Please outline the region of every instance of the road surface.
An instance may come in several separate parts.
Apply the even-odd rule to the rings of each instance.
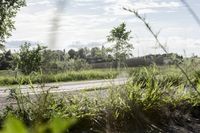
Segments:
[[[32,94],[37,93],[37,94],[43,92],[47,90],[49,90],[50,93],[59,93],[72,91],[76,91],[80,90],[89,89],[103,88],[111,86],[116,86],[125,84],[127,82],[127,78],[117,78],[119,79],[114,79],[100,80],[82,81],[71,82],[67,82],[51,83],[45,84],[44,87],[41,88],[41,85],[32,85],[34,86],[33,88],[35,89],[32,89],[32,87],[28,85],[24,85],[20,86],[21,92],[25,94],[26,93]],[[8,96],[10,92],[10,89],[16,89],[19,87],[17,86],[11,86],[9,87],[0,87],[0,96]]]
[[[28,85],[23,85],[19,87],[22,93],[25,95],[27,94],[32,95],[36,94],[40,94],[48,90],[49,90],[50,93],[61,93],[77,91],[84,90],[93,89],[104,88],[112,86],[116,86],[125,84],[127,82],[127,78],[119,78],[117,79],[97,80],[85,81],[68,82],[54,83],[50,83],[43,85],[45,86],[41,88],[41,85],[32,85],[34,86],[33,88]],[[17,89],[18,87],[19,86],[12,86],[8,87],[0,87],[0,106],[4,105],[8,103],[7,98],[9,96],[11,88],[12,89]]]

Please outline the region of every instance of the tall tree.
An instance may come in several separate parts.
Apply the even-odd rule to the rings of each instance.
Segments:
[[[110,31],[110,35],[107,36],[107,41],[110,42],[114,43],[113,48],[112,46],[112,51],[114,55],[115,59],[117,62],[117,67],[119,68],[121,63],[125,61],[127,57],[128,57],[133,54],[131,54],[131,53],[133,49],[133,45],[129,42],[132,37],[130,36],[131,32],[132,31],[127,31],[126,29],[126,25],[127,24],[123,23],[121,24],[117,27],[115,27]]]
[[[16,28],[14,26],[14,21],[13,19],[16,15],[20,8],[25,5],[25,0],[0,0],[0,50],[4,49],[4,47],[5,39],[9,37],[10,35],[11,37],[11,31]]]

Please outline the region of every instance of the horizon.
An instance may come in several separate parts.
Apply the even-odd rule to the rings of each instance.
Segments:
[[[155,45],[154,38],[150,35],[143,24],[132,14],[122,9],[124,7],[137,9],[139,13],[146,16],[147,20],[153,28],[155,32],[161,30],[159,38],[163,43],[167,42],[167,48],[169,53],[176,53],[180,55],[185,55],[186,50],[186,56],[200,55],[198,51],[200,47],[200,40],[198,35],[200,34],[200,28],[186,8],[179,0],[145,0],[141,1],[135,0],[87,0],[83,1],[79,0],[72,0],[67,2],[65,8],[63,9],[57,4],[55,0],[45,0],[41,1],[37,0],[27,0],[27,6],[22,8],[15,19],[16,23],[15,22],[16,30],[12,31],[12,36],[7,41],[6,49],[17,49],[22,42],[25,41],[36,43],[41,43],[51,47],[51,49],[66,49],[68,50],[72,48],[89,47],[102,46],[103,43],[107,47],[111,46],[111,44],[106,43],[106,37],[112,28],[117,26],[124,21],[127,25],[127,30],[131,30],[132,32],[131,36],[133,36],[132,42],[134,47],[133,53],[134,57],[147,55],[150,54],[160,54],[165,53]],[[187,1],[195,12],[199,16],[198,12],[200,12],[200,3],[191,0]],[[55,41],[56,46],[52,47],[50,43]],[[52,38],[57,36],[57,40],[52,40]],[[55,25],[59,25],[56,28]]]

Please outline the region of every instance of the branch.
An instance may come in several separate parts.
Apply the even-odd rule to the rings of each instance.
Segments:
[[[198,16],[197,15],[190,6],[185,0],[181,0],[181,1],[186,7],[195,20],[199,26],[200,28],[200,20]]]

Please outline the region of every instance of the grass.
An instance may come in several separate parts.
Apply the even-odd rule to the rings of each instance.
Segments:
[[[27,76],[21,74],[20,73],[16,79],[12,71],[0,71],[0,85],[3,86],[9,85],[24,84],[37,83],[42,83],[61,82],[75,81],[86,80],[90,80],[105,79],[109,79],[117,77],[118,73],[116,70],[104,69],[103,70],[97,69],[99,70],[91,70],[73,71],[69,71],[61,73],[55,74],[45,74],[37,73]]]
[[[176,127],[182,128],[187,132],[199,130],[199,126],[195,127],[200,119],[200,110],[200,98],[195,91],[190,88],[187,91],[185,87],[187,83],[183,77],[179,77],[179,74],[160,73],[160,68],[154,67],[149,68],[144,68],[129,70],[133,72],[127,84],[122,86],[116,86],[112,85],[107,90],[85,91],[55,95],[44,91],[44,94],[32,96],[24,96],[19,93],[21,92],[14,91],[11,97],[18,102],[17,107],[10,105],[4,110],[1,118],[3,121],[8,114],[12,114],[23,121],[30,129],[34,128],[39,123],[47,123],[55,118],[61,118],[66,120],[70,118],[74,118],[78,121],[74,125],[69,128],[70,132],[141,132],[174,132],[178,131]],[[198,89],[200,89],[200,83],[196,83]],[[192,124],[193,126],[185,126],[184,125]],[[171,68],[175,71],[177,69]]]
[[[147,68],[148,70],[153,67],[149,66],[151,67],[145,67],[131,68],[123,69],[119,72],[115,69],[93,69],[89,70],[73,71],[68,71],[60,73],[54,74],[56,73],[47,73],[49,74],[41,73],[31,73],[33,74],[27,76],[20,73],[18,75],[16,79],[13,71],[7,70],[1,70],[0,73],[0,86],[23,84],[30,84],[30,82],[34,84],[37,83],[43,83],[62,82],[75,81],[88,80],[109,79],[119,77],[124,72],[129,74],[129,76],[133,76],[133,74],[138,82],[140,78],[136,78],[139,76],[143,80],[146,78],[142,77],[143,72],[140,72]],[[160,77],[161,78],[165,78],[165,80],[172,80],[176,81],[172,78],[176,78],[177,82],[181,83],[182,82],[187,82],[184,77],[184,76],[179,69],[178,69],[174,66],[156,66],[156,75]],[[193,70],[194,66],[186,65],[186,64],[182,66],[185,66],[187,71],[188,75],[195,79],[194,75],[199,75],[197,74],[196,74],[200,69],[196,67],[196,70]]]

